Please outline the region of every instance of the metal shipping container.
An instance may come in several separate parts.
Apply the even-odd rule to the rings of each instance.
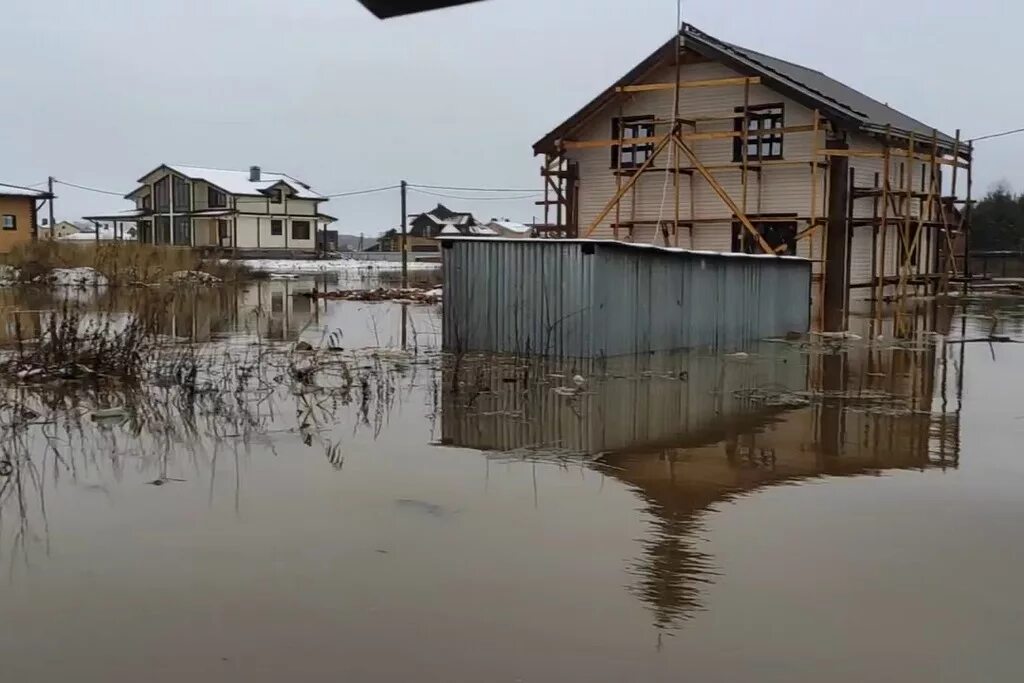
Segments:
[[[753,341],[794,332],[806,332],[809,328],[811,263],[804,258],[690,251],[602,240],[515,240],[455,237],[442,239],[443,273],[443,347],[451,352],[490,352],[557,357],[592,358],[683,349],[736,350]]]

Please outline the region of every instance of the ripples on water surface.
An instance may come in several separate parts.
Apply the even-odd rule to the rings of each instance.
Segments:
[[[1024,565],[1024,462],[1024,345],[958,341],[996,334],[1022,340],[1023,309],[1013,300],[977,299],[955,308],[926,308],[903,340],[763,343],[740,357],[693,353],[573,363],[440,355],[436,308],[392,303],[318,302],[299,296],[313,281],[268,281],[241,291],[215,290],[161,302],[159,329],[169,347],[147,359],[151,371],[143,382],[76,386],[5,382],[0,415],[4,476],[0,478],[0,649],[5,681],[150,681],[411,680],[454,681],[1019,680],[1017,650],[1024,608],[1018,586]],[[47,294],[3,292],[7,334],[37,334],[57,306]],[[95,321],[138,309],[148,294],[80,296]],[[317,348],[313,353],[294,350],[299,339]]]

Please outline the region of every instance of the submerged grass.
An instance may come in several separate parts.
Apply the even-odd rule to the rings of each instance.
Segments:
[[[50,240],[39,241],[20,245],[4,257],[5,263],[18,269],[20,282],[35,282],[56,269],[90,267],[101,273],[111,285],[154,284],[165,282],[172,274],[182,271],[197,271],[207,273],[226,282],[237,282],[254,278],[257,274],[237,263],[225,263],[216,258],[210,258],[189,247],[158,246],[131,242],[115,242],[94,244],[66,243]]]

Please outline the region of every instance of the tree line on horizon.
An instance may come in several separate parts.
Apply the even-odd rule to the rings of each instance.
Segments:
[[[971,216],[971,251],[979,251],[1012,250],[1017,251],[1024,250],[1024,192],[1014,192],[1007,182],[999,182],[987,194],[974,205]]]

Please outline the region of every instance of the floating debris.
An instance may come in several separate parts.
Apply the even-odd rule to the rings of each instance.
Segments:
[[[394,301],[430,304],[441,302],[443,289],[439,288],[428,289],[408,288],[377,288],[366,290],[345,290],[322,292],[314,291],[308,295],[315,298],[338,300],[361,301]]]
[[[209,286],[221,284],[224,280],[204,271],[188,270],[181,270],[173,273],[166,278],[166,282],[173,284],[187,284]]]
[[[108,285],[108,279],[103,274],[91,267],[78,267],[74,268],[57,268],[44,275],[37,276],[32,282],[43,284],[66,287],[104,287]]]

